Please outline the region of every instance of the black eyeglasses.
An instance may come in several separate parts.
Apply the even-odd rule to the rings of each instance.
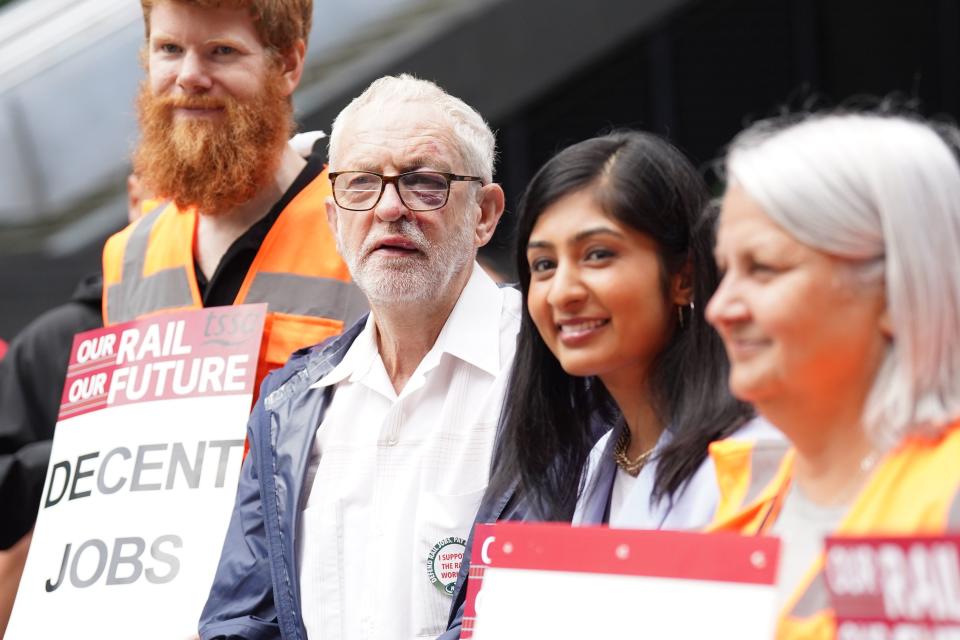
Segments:
[[[427,211],[439,209],[447,203],[451,182],[455,181],[464,182],[475,181],[483,183],[481,178],[434,171],[411,171],[392,176],[385,176],[377,173],[364,171],[341,171],[328,174],[332,184],[334,200],[339,207],[352,211],[365,211],[374,208],[381,198],[386,184],[394,184],[402,203],[411,211]]]

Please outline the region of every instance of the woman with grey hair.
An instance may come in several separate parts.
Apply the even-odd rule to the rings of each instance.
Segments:
[[[715,253],[724,278],[707,308],[707,319],[721,334],[731,362],[730,387],[736,397],[754,404],[790,440],[790,451],[750,449],[716,442],[712,450],[724,494],[713,529],[779,535],[783,543],[778,585],[783,606],[777,638],[833,638],[833,624],[822,577],[824,536],[831,534],[902,534],[937,533],[960,528],[960,268],[960,166],[951,148],[958,130],[907,118],[866,114],[811,116],[788,126],[756,125],[736,138],[727,157],[728,188],[724,196]]]

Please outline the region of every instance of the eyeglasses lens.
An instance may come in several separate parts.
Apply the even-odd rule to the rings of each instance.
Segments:
[[[380,177],[373,174],[361,172],[348,172],[335,177],[334,190],[337,202],[343,207],[360,209],[372,207],[380,195],[382,184]]]
[[[413,211],[426,211],[440,208],[446,203],[449,191],[449,183],[445,175],[431,172],[412,172],[399,175],[396,180],[399,195],[404,205]],[[383,180],[378,174],[363,172],[345,172],[336,176],[333,188],[336,201],[342,207],[353,210],[366,210],[375,206],[381,196],[383,188]]]
[[[444,175],[427,172],[416,172],[402,175],[398,181],[401,198],[406,206],[413,210],[428,210],[440,208],[445,204],[449,188],[449,183]]]

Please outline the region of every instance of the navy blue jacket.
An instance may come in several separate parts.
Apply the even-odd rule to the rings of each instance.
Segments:
[[[474,524],[486,524],[501,521],[516,521],[539,520],[517,490],[520,478],[514,480],[506,491],[496,495],[491,488],[484,497],[479,508]],[[474,525],[468,539],[453,595],[453,599],[448,620],[448,629],[437,640],[459,640],[467,590],[466,584],[470,568],[470,559],[472,551]],[[592,439],[596,441],[612,426],[597,414],[592,418],[590,427]],[[507,445],[499,436],[495,445],[498,449]],[[598,524],[603,522],[601,514],[593,523]],[[494,454],[494,462],[499,458]]]
[[[316,431],[332,398],[332,387],[311,390],[312,385],[330,372],[341,361],[366,322],[365,316],[346,332],[319,345],[296,352],[284,367],[273,372],[262,383],[259,397],[248,423],[249,453],[243,465],[235,504],[215,578],[200,620],[199,634],[203,640],[221,639],[264,640],[306,640],[300,605],[300,585],[296,569],[295,542],[305,472]]]
[[[522,499],[518,499],[516,481],[509,490],[499,495],[487,494],[481,504],[474,524],[484,524],[507,520],[526,520],[529,514],[526,504]],[[474,539],[475,525],[469,536],[454,591],[447,631],[440,635],[438,640],[459,640],[464,612],[471,553]]]

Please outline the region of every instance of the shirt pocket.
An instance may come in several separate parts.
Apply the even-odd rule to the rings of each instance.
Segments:
[[[300,589],[302,618],[309,637],[338,638],[342,636],[346,592],[344,588],[345,560],[343,504],[338,500],[331,503],[318,502],[302,511],[297,540],[297,561]]]
[[[463,557],[464,547],[485,490],[480,490],[456,495],[422,492],[416,510],[413,566],[413,583],[411,609],[412,630],[415,637],[435,637],[445,630],[452,599],[452,593]]]

